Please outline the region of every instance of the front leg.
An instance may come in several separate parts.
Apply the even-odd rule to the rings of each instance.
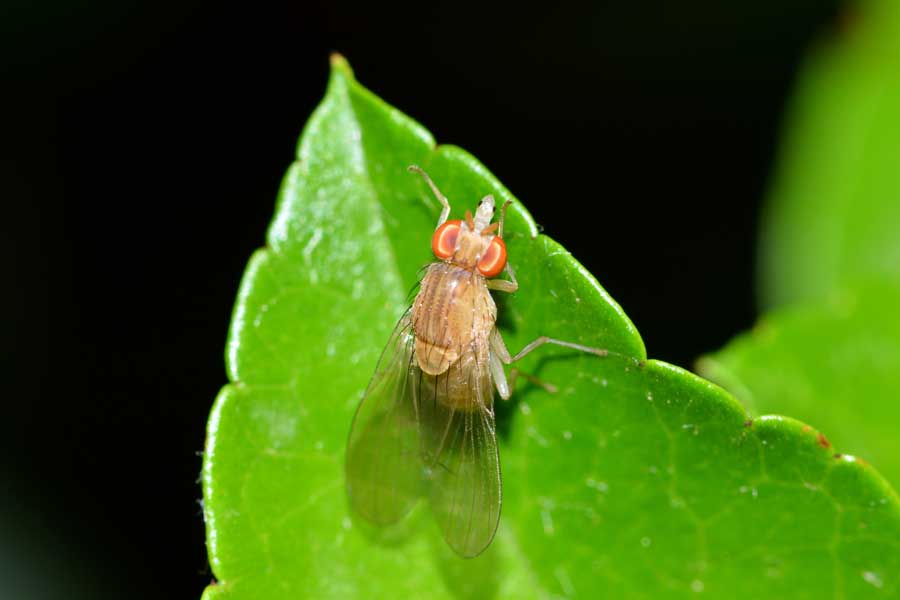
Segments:
[[[507,262],[505,269],[508,273],[510,277],[510,280],[498,279],[490,279],[486,281],[488,289],[509,293],[513,293],[517,291],[519,287],[512,268],[510,264]]]
[[[450,211],[450,206],[449,201],[440,191],[425,171],[416,165],[410,165],[408,168],[409,171],[419,173],[431,189],[435,196],[442,205],[442,209],[436,229],[447,221]]]

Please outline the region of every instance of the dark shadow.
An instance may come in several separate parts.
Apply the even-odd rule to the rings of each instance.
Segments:
[[[434,533],[428,536],[433,540],[432,553],[446,587],[455,597],[463,600],[474,599],[488,599],[496,597],[505,571],[502,567],[497,544],[492,544],[481,554],[473,558],[465,559],[456,554],[444,541],[435,527]]]
[[[516,322],[511,317],[508,308],[508,303],[510,298],[509,294],[493,291],[492,296],[497,306],[498,316],[497,314],[496,326],[503,332],[515,333],[517,330]]]
[[[347,512],[355,529],[368,541],[374,545],[393,548],[401,547],[414,537],[426,524],[423,517],[423,513],[428,512],[423,509],[423,504],[421,500],[407,515],[396,524],[385,526],[374,525],[358,515],[347,506]]]

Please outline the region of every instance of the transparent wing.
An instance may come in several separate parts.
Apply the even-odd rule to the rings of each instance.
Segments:
[[[362,517],[377,525],[389,525],[397,522],[408,513],[422,493],[423,469],[419,454],[420,444],[411,385],[419,371],[414,356],[414,340],[408,311],[399,321],[384,351],[354,418],[348,443],[345,468],[347,491],[351,508]]]
[[[479,555],[491,542],[498,527],[501,505],[501,475],[492,401],[493,385],[487,363],[487,351],[478,352],[474,347],[465,352],[443,375],[430,376],[421,372],[416,373],[415,397],[420,426],[423,460],[430,485],[429,498],[433,513],[449,546],[464,558]]]

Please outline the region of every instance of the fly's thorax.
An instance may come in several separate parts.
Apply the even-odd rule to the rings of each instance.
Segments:
[[[489,346],[489,337],[496,319],[496,307],[481,275],[470,270],[449,263],[434,263],[428,268],[412,308],[412,326],[415,337],[416,359],[421,369],[427,374],[436,375],[446,372],[449,367],[464,357],[471,355],[473,359],[487,365]]]

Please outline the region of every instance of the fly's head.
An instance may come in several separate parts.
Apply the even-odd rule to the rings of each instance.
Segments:
[[[487,195],[479,204],[474,217],[467,210],[464,220],[448,220],[436,230],[432,240],[432,248],[436,257],[466,269],[476,270],[485,277],[495,277],[501,273],[506,264],[506,250],[504,242],[497,232],[500,223],[491,223],[495,210],[494,196]]]

